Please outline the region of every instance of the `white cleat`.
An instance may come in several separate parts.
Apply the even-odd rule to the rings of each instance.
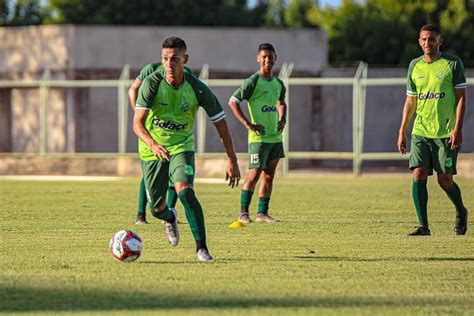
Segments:
[[[201,262],[205,262],[212,261],[213,259],[213,257],[209,254],[208,250],[202,248],[198,250],[197,255],[197,260]]]
[[[166,233],[168,241],[169,242],[171,246],[177,246],[179,242],[179,233],[177,217],[177,212],[175,208],[171,208],[170,210],[175,216],[175,222],[171,223],[166,222]]]

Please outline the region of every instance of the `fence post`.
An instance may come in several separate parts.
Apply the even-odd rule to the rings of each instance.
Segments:
[[[49,83],[51,75],[50,70],[46,68],[43,73],[40,80],[39,95],[40,93],[40,111],[39,116],[40,126],[40,155],[45,155],[47,150],[47,107],[49,91]]]
[[[361,166],[363,162],[362,153],[363,153],[365,122],[366,97],[367,86],[361,82],[367,79],[368,67],[367,63],[363,62],[362,64],[361,62],[362,68],[361,74],[359,80],[359,89],[358,102],[359,114],[358,119],[359,131],[358,136],[359,140],[358,142],[359,150],[358,148],[359,157],[358,176],[362,175],[361,174]]]
[[[124,155],[126,151],[127,140],[128,128],[128,119],[127,84],[130,77],[130,67],[127,63],[123,68],[119,79],[118,86],[118,150],[121,155]]]
[[[200,155],[204,154],[205,150],[206,140],[206,117],[205,112],[200,106],[197,115],[198,116],[197,123],[197,153]],[[209,66],[208,64],[204,64],[201,69],[201,71],[199,77],[200,80],[207,84],[207,81],[209,77]]]
[[[364,64],[363,62],[360,62],[358,66],[357,70],[353,79],[353,84],[352,88],[353,92],[352,106],[353,124],[353,172],[354,176],[359,176],[361,172],[361,159],[360,132],[361,128],[360,123],[360,92],[360,79],[362,75]]]
[[[282,174],[287,175],[289,171],[289,137],[290,117],[290,113],[289,115],[290,110],[289,93],[290,89],[289,84],[289,77],[290,77],[294,67],[294,63],[284,64],[283,65],[279,75],[281,80],[283,80],[286,88],[285,101],[287,107],[286,118],[287,122],[285,128],[283,132],[283,141],[284,151],[288,157],[282,161]]]

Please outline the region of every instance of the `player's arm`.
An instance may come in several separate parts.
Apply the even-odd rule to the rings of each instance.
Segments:
[[[264,126],[259,124],[252,124],[247,118],[242,111],[240,105],[237,101],[232,98],[230,99],[228,104],[236,118],[244,125],[244,127],[248,130],[254,131],[257,135],[263,135],[265,132]]]
[[[412,118],[416,108],[416,103],[417,97],[413,96],[407,95],[404,106],[403,111],[401,124],[397,143],[398,149],[401,154],[406,154],[406,130]]]
[[[238,186],[240,178],[240,172],[235,151],[231,134],[229,130],[225,119],[222,119],[214,123],[214,127],[215,126],[217,130],[222,143],[223,143],[228,159],[226,166],[226,181],[229,180],[229,186],[233,187]]]
[[[137,78],[130,87],[128,91],[128,96],[132,109],[135,110],[137,95],[138,97],[138,91],[140,87],[141,83],[141,80]]]
[[[170,160],[170,156],[166,148],[161,145],[156,143],[149,133],[145,126],[145,122],[148,116],[149,110],[147,109],[142,109],[140,108],[135,111],[133,122],[133,129],[135,133],[153,152],[155,156],[161,160],[162,159]]]
[[[282,132],[286,124],[287,112],[287,106],[284,100],[279,100],[277,106],[277,110],[279,114],[278,131],[281,132]]]
[[[455,89],[457,103],[456,108],[456,120],[454,129],[450,137],[449,142],[451,146],[451,149],[455,149],[461,145],[462,141],[462,131],[465,112],[466,106],[466,91],[465,87],[460,89]]]

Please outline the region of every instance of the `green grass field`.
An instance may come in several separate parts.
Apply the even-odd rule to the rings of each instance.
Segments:
[[[0,180],[0,206],[2,255],[0,261],[0,313],[143,314],[259,315],[364,314],[472,314],[474,310],[474,224],[465,236],[455,236],[452,231],[455,214],[451,203],[432,177],[429,182],[429,212],[432,237],[406,237],[417,223],[411,199],[411,182],[409,174],[402,178],[361,178],[328,177],[276,179],[270,212],[281,221],[275,224],[252,223],[243,228],[233,229],[226,227],[238,216],[240,189],[232,190],[224,184],[196,184],[196,192],[205,210],[209,248],[216,261],[209,263],[195,262],[194,244],[188,225],[181,225],[181,244],[173,249],[167,243],[163,225],[149,215],[150,225],[138,226],[133,225],[138,187],[138,178],[113,181],[32,181]],[[108,243],[113,233],[122,228],[135,229],[145,242],[142,258],[133,263],[120,263],[113,260],[108,251]],[[458,179],[467,208],[474,210],[474,181]],[[181,221],[185,221],[184,212],[178,202]]]

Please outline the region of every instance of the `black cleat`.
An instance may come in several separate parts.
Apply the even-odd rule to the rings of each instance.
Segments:
[[[144,225],[148,224],[147,220],[146,219],[146,215],[141,213],[138,213],[135,220],[135,224],[138,225]]]
[[[466,214],[463,216],[456,217],[456,225],[454,230],[455,230],[456,235],[465,235],[467,231],[468,213],[467,208],[466,210]]]
[[[421,227],[416,227],[418,228],[414,231],[408,234],[408,236],[430,236],[430,231],[427,227],[419,226]]]

